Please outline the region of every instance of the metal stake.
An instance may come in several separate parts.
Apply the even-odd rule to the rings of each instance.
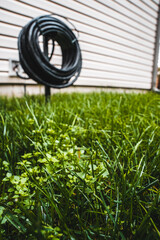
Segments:
[[[44,54],[47,58],[48,56],[48,38],[45,36],[43,36],[43,48]],[[50,99],[51,94],[50,87],[46,86],[45,87],[45,100],[47,103]]]

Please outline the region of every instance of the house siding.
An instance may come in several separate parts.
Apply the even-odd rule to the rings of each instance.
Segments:
[[[0,27],[1,31],[0,42],[0,84],[37,84],[32,80],[24,80],[17,78],[9,77],[9,58],[18,60],[17,39],[18,35],[22,27],[33,18],[41,15],[53,13],[62,15],[67,18],[75,25],[79,32],[79,43],[82,51],[83,63],[83,67],[80,76],[74,85],[79,86],[117,87],[128,88],[151,89],[154,59],[154,53],[156,36],[158,9],[159,1],[157,0],[103,0],[48,0],[1,0],[1,11],[0,16],[1,20]],[[59,66],[61,61],[60,49],[57,48],[54,58],[54,64]]]

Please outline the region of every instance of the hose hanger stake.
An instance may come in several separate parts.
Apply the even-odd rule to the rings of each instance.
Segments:
[[[24,26],[20,32],[18,39],[18,43],[19,55],[20,63],[24,71],[29,77],[37,82],[46,86],[47,87],[60,88],[64,88],[72,85],[76,81],[80,74],[82,66],[82,59],[80,47],[77,39],[75,35],[72,31],[65,23],[58,19],[50,15],[45,15],[32,19],[28,24]],[[58,68],[50,62],[52,56],[56,58],[56,56],[53,56],[55,48],[55,41],[59,44],[62,54],[62,61],[61,68]],[[43,50],[41,50],[39,39],[41,35],[43,38]],[[49,42],[51,42],[51,53],[48,52]]]

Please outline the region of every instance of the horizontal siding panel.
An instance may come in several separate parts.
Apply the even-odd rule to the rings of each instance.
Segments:
[[[86,61],[88,60],[84,61],[83,66],[84,69],[91,69],[104,71],[109,72],[113,72],[118,73],[137,75],[147,77],[151,77],[151,71],[147,71],[149,69],[146,69],[146,71],[138,70],[139,69],[133,69],[130,65],[130,69],[128,66],[128,68],[121,66],[117,66],[105,63],[101,63],[93,61]]]
[[[14,77],[8,77],[8,74],[6,73],[4,74],[0,72],[0,76],[1,76],[0,80],[0,84],[10,84],[8,83],[15,84],[32,84],[36,85],[38,84],[34,81],[30,79],[27,80],[21,79]]]
[[[0,60],[0,72],[8,72],[9,69],[8,68],[9,64],[8,61],[6,61]]]
[[[13,49],[10,49],[0,48],[0,59],[7,60],[10,58],[17,60],[19,59],[18,56],[18,51]]]
[[[110,80],[100,80],[84,78],[79,78],[74,84],[74,85],[89,86],[95,86],[100,87],[98,86],[105,87],[117,87],[124,88],[129,87],[127,88],[144,89],[150,89],[151,87],[150,83],[133,82],[129,80],[127,81]]]
[[[147,77],[135,76],[134,76],[130,74],[126,75],[128,74],[121,74],[113,72],[111,73],[107,71],[106,72],[97,70],[83,69],[82,68],[81,77],[95,78],[99,79],[103,78],[101,79],[107,79],[105,80],[109,79],[122,80],[127,80],[135,82],[143,82],[147,83],[150,82],[150,73],[149,75],[147,79]]]
[[[8,73],[4,71],[1,71],[0,74],[0,81],[1,83],[3,79],[1,78],[5,77],[8,77]]]
[[[16,26],[12,26],[8,24],[4,23],[0,23],[1,34],[2,33],[4,35],[14,37],[18,37],[18,35],[21,29],[21,27]]]
[[[0,36],[0,43],[1,47],[10,48],[17,49],[17,38],[6,36]]]

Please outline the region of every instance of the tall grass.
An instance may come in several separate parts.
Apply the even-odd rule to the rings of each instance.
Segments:
[[[160,96],[152,93],[142,94],[133,94],[94,93],[90,94],[57,94],[52,97],[50,102],[46,104],[43,97],[28,97],[20,99],[0,98],[0,163],[1,191],[0,204],[1,232],[0,239],[77,239],[154,239],[160,239],[160,230],[159,226],[160,218],[159,198],[160,162]]]

